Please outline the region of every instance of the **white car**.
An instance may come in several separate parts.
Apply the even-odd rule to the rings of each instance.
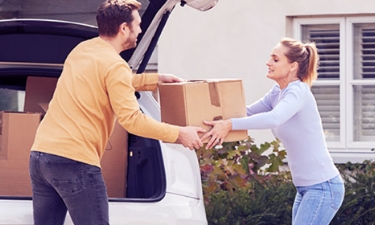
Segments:
[[[119,194],[110,194],[109,205],[110,224],[123,225],[203,225],[207,224],[203,198],[199,165],[195,152],[176,144],[168,144],[158,141],[129,134],[122,144],[127,148],[125,171],[115,171],[113,176],[120,174],[125,174],[125,182]],[[72,48],[81,41],[97,36],[97,27],[86,24],[47,19],[24,19],[15,19],[0,20],[0,95],[0,99],[7,99],[12,104],[23,98],[28,80],[36,77],[57,79],[61,73],[64,60]],[[123,52],[121,55],[137,73],[144,71],[170,13],[176,5],[185,5],[204,11],[214,7],[218,0],[142,0],[142,5],[147,8],[141,13],[143,22],[141,26],[143,33],[139,36],[137,48]],[[0,149],[0,225],[33,225],[32,199],[30,194],[8,194],[17,193],[16,189],[27,189],[25,193],[31,193],[28,185],[19,185],[13,189],[8,186],[17,182],[22,178],[17,176],[5,177],[13,172],[8,169],[7,158]],[[141,109],[145,114],[160,121],[160,108],[152,93],[140,91],[137,95]],[[16,104],[15,108],[6,108],[0,101],[0,110],[18,110],[23,107]],[[64,224],[73,224],[68,214]],[[43,85],[36,83],[36,90],[43,90]],[[110,166],[114,163],[108,157],[105,163]],[[27,169],[23,169],[22,173],[28,175]],[[23,130],[22,125],[17,129]],[[117,183],[117,179],[110,181]]]

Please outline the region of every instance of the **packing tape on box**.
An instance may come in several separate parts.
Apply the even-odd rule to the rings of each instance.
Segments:
[[[210,81],[206,80],[187,80],[186,82],[203,83],[208,83],[209,87],[209,91],[210,97],[211,105],[213,105],[217,107],[221,107],[221,105],[219,93],[217,89],[217,83],[215,82]]]
[[[211,104],[217,107],[221,107],[220,98],[218,92],[217,87],[215,82],[209,82],[208,85],[209,85],[209,89]]]

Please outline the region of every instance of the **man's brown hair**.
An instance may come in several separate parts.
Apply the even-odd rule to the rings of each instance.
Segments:
[[[99,34],[100,35],[111,37],[115,36],[118,32],[119,26],[124,22],[130,25],[133,20],[132,11],[135,10],[139,10],[141,7],[141,3],[136,0],[105,0],[99,7],[97,11],[96,18]]]

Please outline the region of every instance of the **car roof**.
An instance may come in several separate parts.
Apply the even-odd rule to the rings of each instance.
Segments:
[[[35,12],[38,9],[33,9],[27,1],[21,4],[26,10],[20,14],[19,18],[6,19],[0,20],[0,46],[3,52],[7,52],[7,55],[0,55],[0,61],[27,62],[35,62],[26,55],[33,55],[33,58],[39,63],[63,63],[65,58],[72,48],[79,42],[93,37],[98,36],[96,22],[89,21],[89,16],[92,20],[95,16],[92,11],[93,6],[82,12],[83,16],[76,16],[74,13],[77,9],[83,6],[84,1],[78,1],[73,3],[61,4],[65,1],[58,2],[50,0],[43,0],[47,3],[43,6],[51,9],[53,3],[54,7],[44,14]],[[158,26],[158,24],[151,24],[157,13],[168,0],[140,0],[142,6],[140,13],[142,18],[141,29],[144,31],[138,37],[138,42],[140,42],[150,26]],[[121,54],[126,61],[130,59],[135,49],[131,49]],[[54,13],[59,14],[64,14],[73,13],[72,16],[62,17],[54,16]],[[103,0],[95,0],[95,9]],[[65,8],[57,11],[56,3],[60,7]],[[41,52],[36,56],[35,51]],[[75,6],[67,7],[72,4]],[[82,22],[87,20],[87,23]]]
[[[0,87],[4,87],[14,89],[24,89],[27,76],[41,76],[58,77],[61,73],[63,64],[67,56],[74,47],[79,43],[85,40],[98,36],[98,32],[96,24],[89,24],[78,22],[88,19],[82,18],[75,22],[74,19],[78,17],[70,16],[70,20],[59,20],[50,13],[43,14],[38,16],[34,15],[30,16],[30,13],[24,11],[25,17],[38,17],[36,18],[20,18],[4,19],[0,20],[0,48],[2,53],[0,55]],[[142,19],[141,28],[144,32],[138,36],[138,42],[140,42],[160,9],[168,0],[141,0],[143,7],[140,13]],[[127,62],[132,56],[136,49],[131,49],[121,53],[121,55]],[[153,49],[147,46],[148,51],[152,53]],[[25,8],[31,7],[25,1]],[[153,23],[152,26],[158,26],[158,24]],[[90,16],[95,18],[95,15]],[[149,45],[151,43],[144,43]]]

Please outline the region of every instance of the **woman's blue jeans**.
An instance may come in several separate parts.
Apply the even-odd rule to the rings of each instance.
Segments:
[[[343,181],[341,176],[337,176],[325,182],[309,186],[296,186],[297,192],[296,197],[293,205],[292,218],[292,225],[328,225],[333,218],[343,202],[345,190]]]
[[[30,155],[30,162],[29,166],[31,179],[32,188],[34,225],[63,225],[68,210],[74,224],[81,225],[105,225],[109,224],[108,207],[108,198],[106,188],[100,168],[66,158],[50,154],[40,152],[32,151]]]

